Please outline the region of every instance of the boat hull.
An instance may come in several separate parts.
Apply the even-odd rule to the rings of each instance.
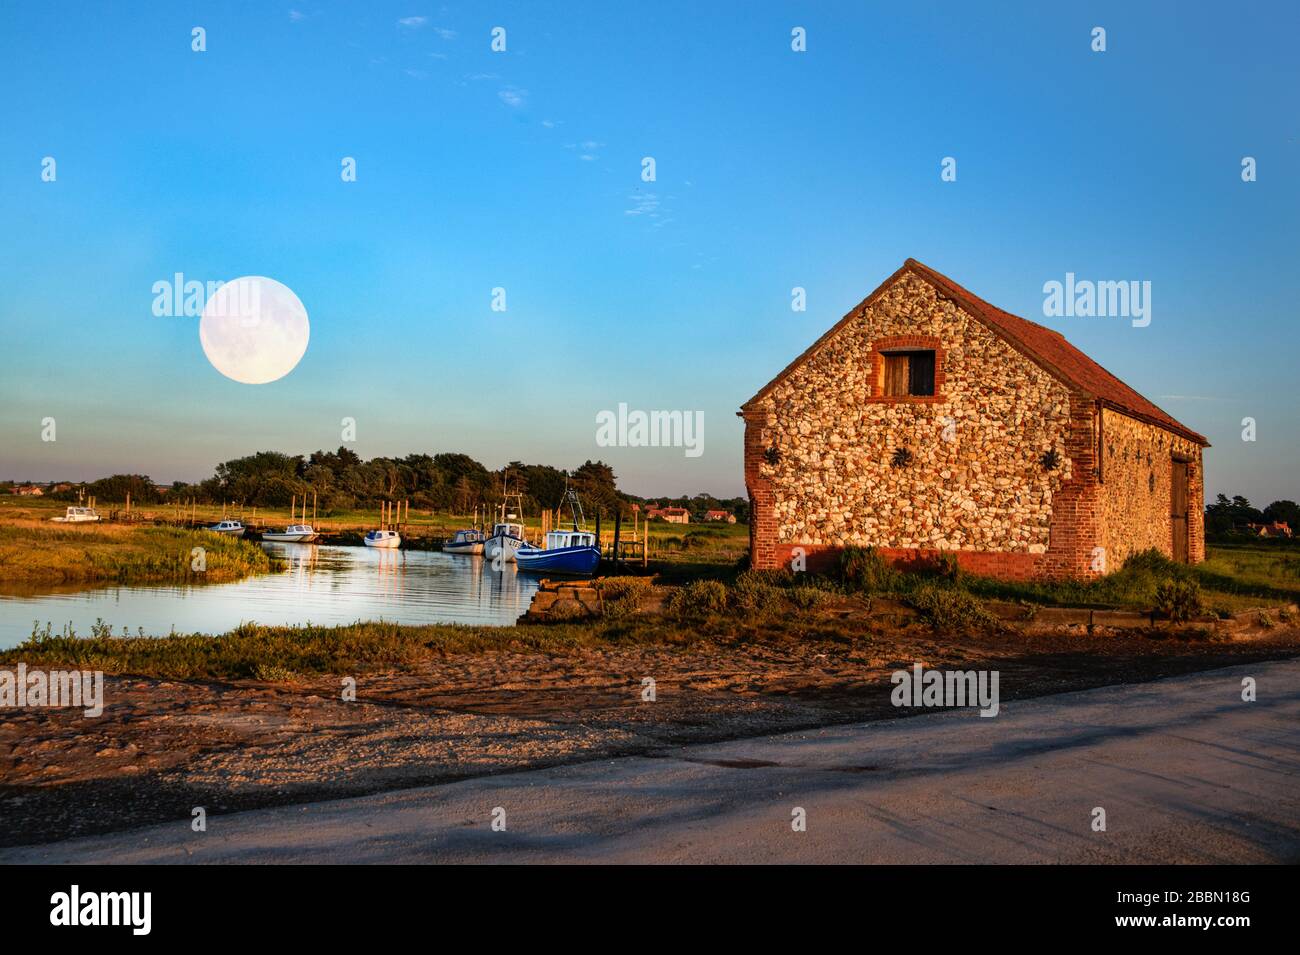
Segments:
[[[485,543],[483,552],[485,557],[492,560],[500,559],[505,562],[515,562],[517,553],[520,548],[527,546],[525,541],[511,536],[495,536],[488,539]]]
[[[454,544],[448,543],[443,545],[442,549],[444,553],[467,555],[480,555],[484,554],[484,542],[479,542]]]
[[[400,536],[395,536],[379,539],[373,539],[367,536],[364,540],[365,546],[380,549],[395,549],[400,547],[401,540]]]
[[[262,541],[286,543],[310,543],[315,541],[319,535],[315,534],[292,535],[273,533],[263,533],[262,537]]]
[[[599,564],[601,557],[599,550],[593,546],[568,547],[546,550],[525,546],[516,551],[516,562],[520,570],[528,571],[586,576],[592,575]]]
[[[245,528],[233,529],[218,529],[209,527],[208,530],[212,532],[223,536],[238,537],[243,537],[245,533]]]

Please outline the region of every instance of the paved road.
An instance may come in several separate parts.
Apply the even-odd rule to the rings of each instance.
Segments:
[[[676,749],[657,757],[635,757],[512,774],[348,800],[209,817],[207,833],[193,833],[187,820],[130,832],[0,852],[0,862],[246,863],[251,862],[996,862],[1300,862],[1300,660],[1235,667],[1169,680],[1004,704],[996,719],[949,711],[905,719]],[[1241,702],[1242,677],[1257,679],[1259,702]],[[1093,807],[1105,808],[1107,831],[1091,831]],[[807,831],[791,831],[793,808],[806,810]],[[505,832],[490,829],[494,807],[505,809]]]

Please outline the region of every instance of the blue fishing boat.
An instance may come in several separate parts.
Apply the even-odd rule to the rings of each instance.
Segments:
[[[574,490],[566,488],[565,496],[570,505],[573,517],[572,529],[551,531],[546,534],[545,548],[538,548],[525,543],[514,552],[518,570],[588,576],[594,573],[601,560],[601,553],[595,535],[582,529],[585,524],[580,502]]]
[[[590,575],[594,573],[601,559],[600,551],[595,542],[595,535],[589,532],[574,530],[550,531],[546,536],[546,545],[544,549],[525,544],[516,550],[515,559],[519,570],[561,574]]]

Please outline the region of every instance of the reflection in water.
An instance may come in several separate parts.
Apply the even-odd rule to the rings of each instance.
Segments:
[[[417,551],[266,543],[261,546],[287,563],[287,571],[228,584],[128,586],[76,591],[0,596],[0,647],[16,645],[31,634],[33,621],[50,622],[57,634],[70,622],[79,635],[89,635],[98,617],[120,634],[125,626],[133,635],[141,626],[148,635],[197,632],[222,634],[243,622],[330,625],[380,619],[408,624],[439,623],[510,625],[527,609],[538,582],[527,575],[517,575],[514,563],[498,572],[480,557]]]

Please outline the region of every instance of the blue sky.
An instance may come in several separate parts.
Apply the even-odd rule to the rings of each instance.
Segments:
[[[0,45],[0,323],[0,476],[22,479],[85,478],[128,469],[166,480],[204,478],[220,460],[265,448],[302,452],[340,445],[340,418],[355,417],[360,455],[459,449],[495,467],[515,458],[570,467],[601,456],[635,494],[742,493],[740,404],[911,255],[1005,309],[1051,326],[1168,411],[1209,438],[1207,493],[1245,493],[1257,503],[1300,496],[1294,283],[1300,204],[1295,5],[1241,13],[1204,4],[867,4],[861,3],[137,4],[103,7],[6,3]],[[268,385],[243,385],[220,376],[203,357],[195,318],[154,316],[152,285],[177,273],[204,281],[265,274],[295,289],[312,319],[309,351],[291,375]],[[1042,317],[1043,284],[1070,271],[1082,278],[1152,282],[1152,324],[1143,329],[1121,319]],[[596,446],[595,415],[622,402],[636,408],[704,411],[705,452]],[[1241,157],[1257,158],[1258,182],[1241,182]],[[791,287],[807,288],[807,312],[790,311]],[[357,158],[357,182],[340,181],[342,157]],[[957,182],[940,181],[942,157],[957,158]],[[507,28],[507,52],[490,50],[492,27]],[[790,50],[793,26],[807,28],[807,52]],[[657,182],[640,181],[642,156],[655,157]],[[1107,28],[1107,52],[1090,50],[1090,30]],[[1258,441],[1241,441],[1241,418],[1257,419]],[[40,421],[56,418],[58,441],[41,442]],[[41,182],[42,157],[57,159],[57,181]],[[191,51],[192,27],[205,27],[207,52]],[[496,286],[506,288],[507,312],[490,310]]]

